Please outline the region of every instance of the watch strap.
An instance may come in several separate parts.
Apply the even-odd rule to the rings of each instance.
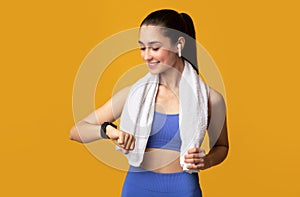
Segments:
[[[108,135],[107,137],[106,131],[106,127],[109,125],[110,125],[115,128],[117,128],[117,125],[116,125],[111,122],[104,122],[101,126],[100,130],[101,136],[101,137],[106,139],[110,139]]]

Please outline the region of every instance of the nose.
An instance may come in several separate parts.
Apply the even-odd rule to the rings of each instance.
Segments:
[[[148,49],[150,48],[146,48],[143,52],[143,54],[142,55],[144,60],[147,61],[151,60],[152,59],[152,55],[150,50]]]

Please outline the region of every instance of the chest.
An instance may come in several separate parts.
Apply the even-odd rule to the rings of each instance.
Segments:
[[[160,86],[157,93],[155,103],[155,111],[160,112],[166,114],[175,114],[179,113],[179,95],[177,90],[172,90]]]

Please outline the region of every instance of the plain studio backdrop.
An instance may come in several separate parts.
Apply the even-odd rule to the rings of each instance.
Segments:
[[[90,51],[102,41],[114,34],[132,28],[138,27],[143,18],[152,11],[163,8],[171,8],[191,14],[194,21],[197,33],[197,41],[203,45],[213,58],[217,65],[225,85],[230,146],[228,158],[220,165],[200,173],[200,183],[205,197],[225,196],[300,196],[299,178],[300,174],[299,141],[300,134],[299,125],[299,54],[300,35],[299,28],[299,4],[296,0],[276,1],[240,1],[236,0],[218,1],[162,1],[158,0],[148,1],[114,1],[10,1],[2,2],[0,7],[1,29],[0,33],[1,65],[0,79],[1,93],[1,144],[0,155],[1,192],[2,196],[119,196],[126,172],[114,168],[105,164],[88,151],[86,146],[69,140],[69,131],[74,123],[72,103],[74,81],[81,64]],[[138,50],[134,50],[113,61],[106,74],[99,82],[96,89],[94,108],[99,107],[111,96],[115,81],[132,66],[143,63]],[[91,113],[85,107],[85,114]]]

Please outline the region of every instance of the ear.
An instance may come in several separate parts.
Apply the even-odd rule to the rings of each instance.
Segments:
[[[178,46],[179,43],[181,46],[181,50],[183,50],[185,45],[185,38],[181,36],[182,37],[179,37],[176,45]],[[177,47],[177,49],[178,49],[178,48]]]

